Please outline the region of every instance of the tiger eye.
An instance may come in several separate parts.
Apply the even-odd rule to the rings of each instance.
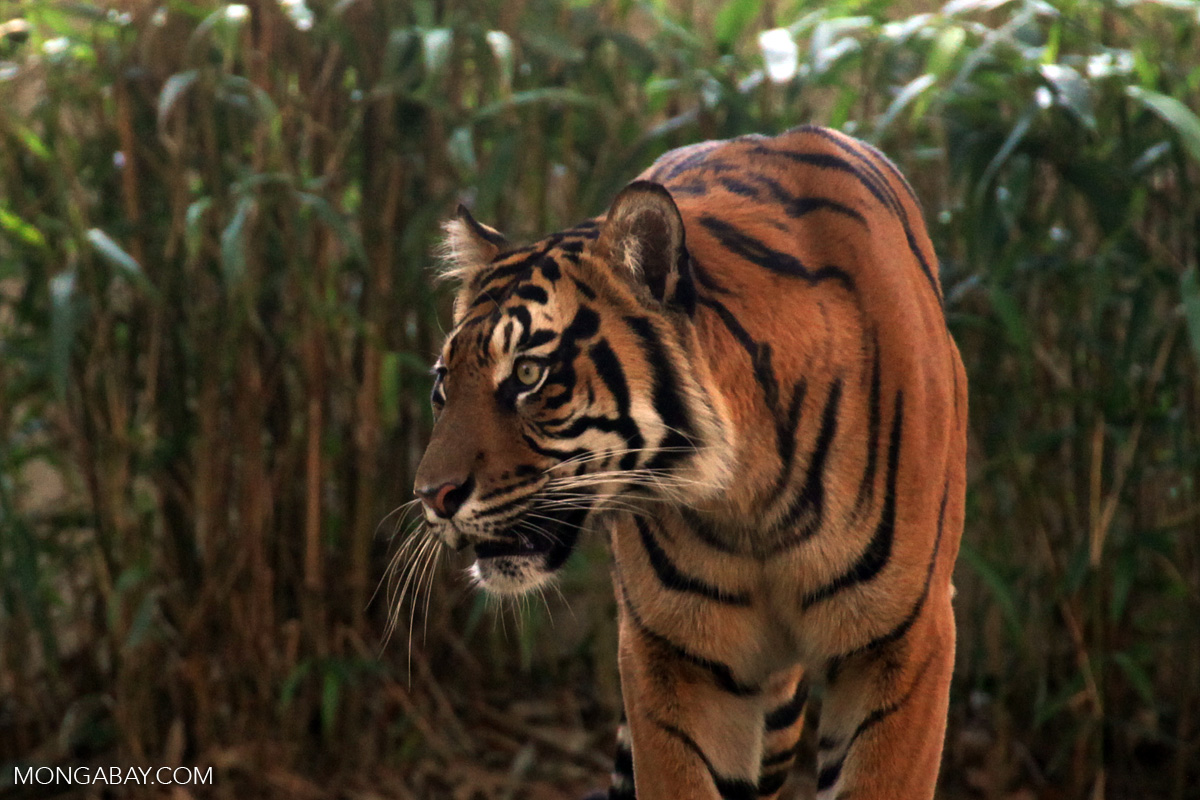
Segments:
[[[543,366],[529,359],[521,359],[515,366],[514,373],[518,382],[525,386],[532,386],[536,384],[540,378],[544,369]]]

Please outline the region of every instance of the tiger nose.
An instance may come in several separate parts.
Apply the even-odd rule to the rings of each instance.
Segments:
[[[437,516],[447,519],[453,517],[470,495],[473,485],[473,480],[469,478],[464,483],[450,482],[444,483],[439,486],[424,486],[415,488],[415,493],[421,500],[423,504]]]

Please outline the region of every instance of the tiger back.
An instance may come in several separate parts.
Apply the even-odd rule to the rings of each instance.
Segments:
[[[453,327],[435,369],[435,429],[416,477],[430,535],[453,547],[474,546],[476,578],[485,590],[518,594],[552,580],[584,530],[600,531],[610,539],[625,717],[609,797],[646,800],[776,797],[793,762],[811,680],[825,683],[818,737],[818,797],[932,798],[941,755],[954,650],[951,575],[962,529],[965,485],[966,378],[943,316],[936,262],[914,195],[893,165],[871,147],[834,131],[804,126],[775,137],[750,136],[682,148],[666,154],[616,198],[606,216],[519,248],[463,212],[449,226],[450,270],[460,283]]]

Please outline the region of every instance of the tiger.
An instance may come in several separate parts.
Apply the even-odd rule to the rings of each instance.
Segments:
[[[433,368],[434,427],[414,479],[427,537],[453,550],[473,548],[472,578],[484,591],[505,597],[527,593],[551,583],[587,531],[607,537],[618,620],[618,664],[624,713],[608,797],[614,800],[737,800],[778,797],[796,758],[811,688],[822,687],[815,740],[817,797],[863,800],[932,799],[943,749],[955,645],[952,576],[965,514],[967,383],[962,361],[946,324],[938,264],[914,191],[891,161],[872,146],[833,129],[805,125],[774,136],[748,135],[671,149],[617,194],[606,213],[522,246],[460,208],[446,226],[444,275],[456,284],[452,325]]]

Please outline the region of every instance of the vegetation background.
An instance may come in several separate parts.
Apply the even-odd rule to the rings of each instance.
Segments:
[[[526,606],[491,608],[464,585],[459,562],[415,573],[388,560],[401,550],[413,468],[429,426],[429,365],[448,306],[428,272],[439,221],[461,199],[514,238],[529,238],[603,210],[618,188],[665,149],[698,140],[821,122],[867,138],[892,155],[916,186],[940,255],[948,317],[972,377],[969,524],[957,573],[959,649],[943,784],[946,798],[1200,798],[1200,14],[1196,0],[961,0],[893,6],[880,0],[309,0],[65,2],[3,0],[0,19],[0,796],[46,796],[12,786],[14,765],[214,765],[215,786],[142,789],[143,796],[238,798],[565,798],[604,783],[617,705],[614,612],[602,545],[574,560],[556,597]],[[59,786],[62,797],[135,795]]]

